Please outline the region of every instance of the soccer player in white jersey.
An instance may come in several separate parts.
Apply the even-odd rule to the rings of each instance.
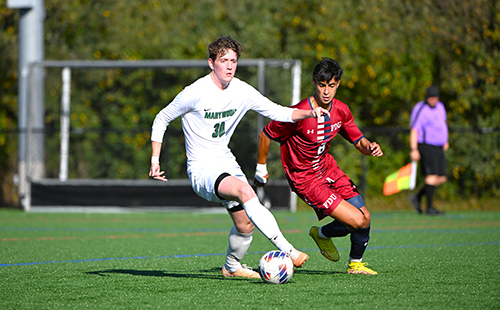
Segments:
[[[193,190],[201,197],[209,201],[220,202],[225,206],[233,221],[234,225],[230,231],[226,261],[222,269],[222,274],[227,277],[259,278],[259,274],[241,263],[252,241],[252,233],[255,226],[280,250],[285,252],[291,257],[295,267],[301,267],[310,256],[295,249],[282,234],[272,213],[262,205],[228,146],[231,137],[237,125],[248,110],[253,110],[271,119],[286,122],[292,122],[309,118],[316,118],[323,115],[329,115],[328,111],[320,107],[312,110],[293,109],[275,104],[246,83],[234,77],[242,48],[239,42],[228,36],[217,39],[208,46],[209,56],[208,63],[211,73],[199,79],[179,93],[174,100],[157,114],[152,127],[152,156],[149,176],[162,181],[168,181],[159,165],[159,159],[163,137],[169,123],[177,117],[181,117],[187,157],[187,171]]]

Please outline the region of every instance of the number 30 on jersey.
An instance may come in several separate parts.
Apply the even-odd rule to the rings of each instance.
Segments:
[[[214,125],[214,131],[212,135],[213,138],[217,138],[223,136],[225,133],[225,122],[221,122]]]

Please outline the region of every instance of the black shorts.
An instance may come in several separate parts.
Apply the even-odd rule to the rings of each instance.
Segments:
[[[442,146],[436,146],[425,144],[418,144],[418,149],[420,153],[421,158],[420,162],[421,162],[422,171],[425,176],[430,175],[446,176],[446,163],[445,154]]]

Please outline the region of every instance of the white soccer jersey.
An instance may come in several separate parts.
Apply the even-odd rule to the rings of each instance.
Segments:
[[[265,97],[253,87],[234,77],[225,91],[217,87],[209,74],[199,79],[179,93],[173,101],[157,114],[152,129],[152,141],[161,142],[168,125],[171,121],[180,116],[182,117],[182,125],[185,138],[185,145],[188,161],[188,166],[201,164],[202,165],[224,162],[226,160],[235,160],[234,156],[229,149],[228,145],[237,125],[248,110],[253,110],[271,119],[286,122],[291,122],[293,109],[278,105]]]

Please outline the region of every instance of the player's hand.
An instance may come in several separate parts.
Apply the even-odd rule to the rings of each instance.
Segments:
[[[165,182],[168,181],[164,175],[162,174],[166,173],[164,171],[160,171],[160,167],[159,163],[151,163],[150,172],[149,171],[149,176],[155,179],[160,180]]]
[[[369,146],[370,151],[372,156],[376,156],[379,157],[383,155],[383,153],[379,144],[375,142],[371,142]]]
[[[320,107],[317,107],[312,110],[314,119],[324,115],[330,116],[330,115],[329,111],[325,109]]]
[[[449,147],[449,142],[447,142],[443,145],[443,149],[445,152],[448,151]]]
[[[261,187],[265,186],[269,177],[269,174],[267,170],[267,165],[265,164],[257,164],[256,170],[254,178],[254,185]]]
[[[421,158],[418,149],[414,149],[410,151],[410,157],[411,161],[420,161]]]

